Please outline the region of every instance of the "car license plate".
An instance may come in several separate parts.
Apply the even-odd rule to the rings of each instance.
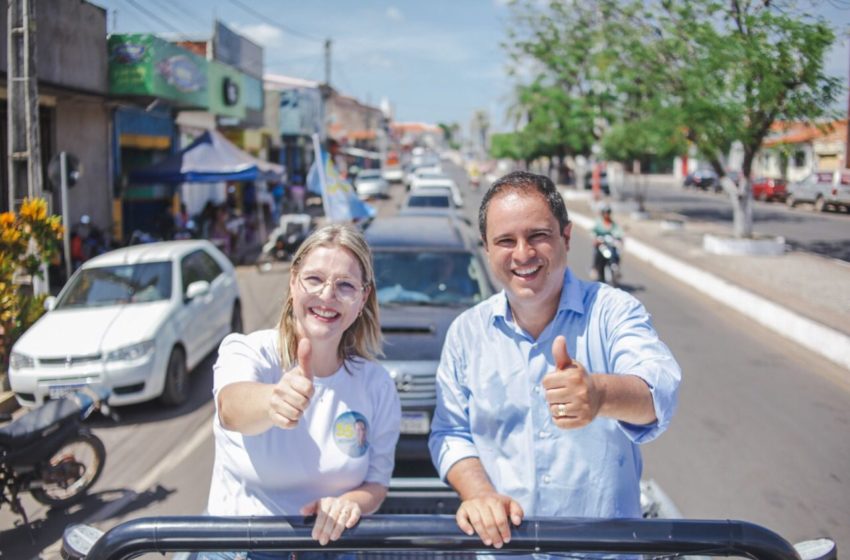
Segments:
[[[48,394],[51,399],[57,399],[62,397],[70,393],[78,390],[86,386],[82,383],[75,384],[53,385],[48,388]]]
[[[428,434],[430,429],[430,421],[428,413],[423,411],[411,411],[407,412],[402,412],[401,425],[401,434]]]

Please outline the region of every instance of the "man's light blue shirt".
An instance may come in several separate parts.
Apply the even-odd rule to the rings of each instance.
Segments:
[[[643,462],[637,445],[652,440],[666,429],[675,410],[681,370],[667,347],[660,341],[642,304],[631,295],[603,284],[579,281],[567,268],[557,314],[536,340],[513,322],[504,290],[459,316],[448,331],[437,375],[437,405],[429,442],[431,456],[443,480],[457,460],[478,456],[496,490],[517,500],[527,516],[553,516],[623,518],[641,516],[639,483]],[[546,373],[555,370],[551,346],[557,335],[565,335],[570,356],[592,373],[629,374],[642,378],[651,390],[657,421],[643,427],[599,416],[583,429],[563,430],[554,425],[541,382]]]

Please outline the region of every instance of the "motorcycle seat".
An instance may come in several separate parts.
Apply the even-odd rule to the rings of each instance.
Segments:
[[[68,418],[79,418],[81,408],[74,398],[63,398],[55,400],[50,400],[41,406],[30,411],[0,429],[0,446],[8,448],[17,448],[28,444],[51,433],[54,426],[61,426]]]

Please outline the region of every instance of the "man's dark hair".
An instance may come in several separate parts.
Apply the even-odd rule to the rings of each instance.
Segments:
[[[561,233],[569,222],[568,213],[563,198],[556,188],[554,184],[548,177],[523,171],[514,171],[494,182],[483,197],[479,210],[478,222],[481,237],[486,242],[487,213],[491,199],[502,193],[510,191],[524,192],[537,191],[544,199],[548,205],[553,215],[558,221]]]

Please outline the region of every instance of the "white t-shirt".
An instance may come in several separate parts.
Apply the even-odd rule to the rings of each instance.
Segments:
[[[259,435],[248,436],[222,428],[216,409],[214,425],[216,452],[207,511],[210,515],[225,516],[270,515],[298,515],[301,507],[323,497],[340,495],[371,481],[388,487],[394,464],[394,453],[400,430],[400,402],[395,386],[386,370],[377,363],[359,359],[347,361],[348,371],[344,367],[328,377],[314,379],[315,391],[310,404],[296,428],[289,430],[274,427]],[[263,330],[247,335],[231,334],[222,342],[214,369],[214,400],[222,387],[241,380],[275,384],[282,376],[276,330]]]

